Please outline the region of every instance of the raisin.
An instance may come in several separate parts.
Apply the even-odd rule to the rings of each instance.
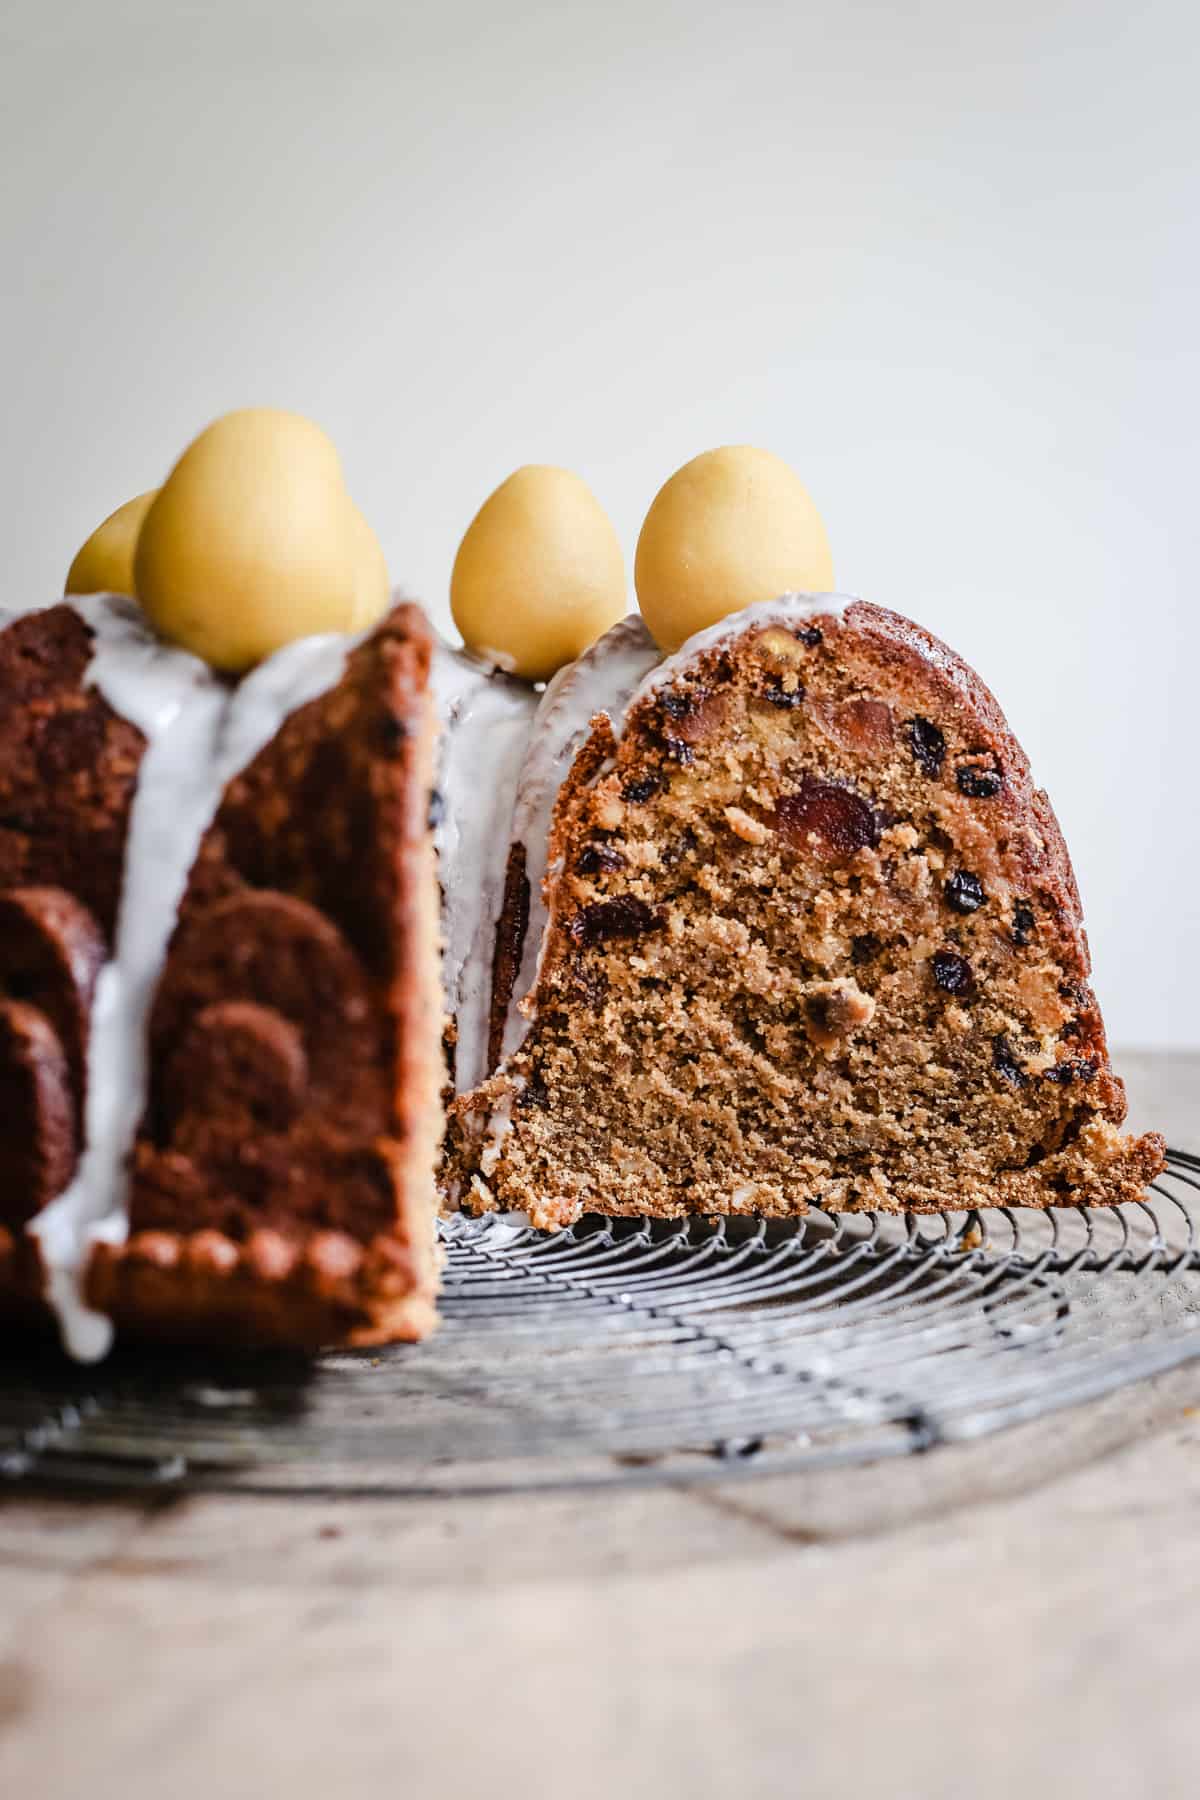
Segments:
[[[575,942],[584,945],[593,945],[613,940],[639,937],[661,926],[661,919],[649,905],[634,896],[619,896],[611,900],[586,905],[571,922],[570,933]]]
[[[998,1074],[1012,1086],[1021,1087],[1025,1085],[1026,1074],[1007,1040],[1001,1033],[992,1038],[993,1064]]]
[[[945,739],[940,729],[925,717],[917,716],[910,721],[908,727],[909,742],[915,759],[925,774],[933,778],[940,775],[945,754]]]
[[[622,785],[621,792],[622,799],[633,804],[643,803],[662,790],[665,784],[662,777],[653,771],[644,775],[631,778]]]
[[[714,696],[708,687],[697,684],[687,688],[669,688],[660,697],[661,716],[655,729],[668,758],[684,767],[692,765],[695,755],[694,746],[712,736],[719,729],[726,710],[726,701],[720,696]]]
[[[578,873],[586,875],[615,871],[624,868],[626,859],[620,851],[607,843],[591,843],[584,846],[577,859],[575,867]]]
[[[798,684],[792,691],[784,687],[780,678],[776,677],[769,681],[763,692],[763,696],[770,705],[780,710],[794,710],[803,705],[806,695],[806,690],[802,684]]]
[[[967,870],[959,870],[944,884],[944,894],[947,902],[954,911],[964,915],[971,914],[985,904],[986,896],[979,878]]]
[[[879,939],[872,932],[854,936],[851,942],[851,961],[854,966],[860,966],[878,954],[881,947]]]
[[[1029,943],[1036,922],[1034,912],[1026,902],[1018,901],[1014,906],[1012,918],[1011,934],[1012,942],[1018,947],[1024,947]]]
[[[698,848],[698,839],[692,827],[685,827],[677,838],[668,842],[661,851],[661,858],[664,866],[674,867],[687,856],[694,854]]]
[[[609,991],[609,982],[601,964],[596,959],[586,960],[579,957],[571,971],[571,995],[576,1004],[584,1005],[592,1012],[602,1012],[607,1000]]]
[[[824,854],[830,858],[848,857],[863,848],[878,845],[880,831],[879,821],[868,802],[851,788],[805,775],[798,791],[780,796],[771,819],[774,829],[800,847],[806,846],[809,836],[815,836]]]
[[[967,997],[974,993],[975,984],[972,969],[966,958],[947,948],[934,953],[932,960],[933,979],[938,987],[951,995]]]
[[[1045,1071],[1045,1080],[1068,1086],[1073,1080],[1077,1079],[1086,1084],[1093,1080],[1098,1070],[1098,1061],[1094,1058],[1076,1058],[1060,1063]]]
[[[819,626],[811,625],[798,628],[795,635],[800,642],[804,643],[807,647],[814,648],[823,643],[823,634]]]
[[[380,754],[389,757],[396,755],[409,736],[407,722],[387,712],[377,720],[374,733],[375,742]]]
[[[430,794],[427,821],[429,830],[435,830],[444,820],[446,811],[444,797],[439,789],[433,789]]]
[[[997,796],[1003,785],[1003,776],[1000,768],[975,761],[961,763],[956,767],[955,776],[959,791],[968,798],[987,799]]]
[[[516,1098],[515,1105],[520,1110],[532,1109],[543,1110],[549,1108],[550,1096],[542,1078],[538,1073],[528,1077],[526,1084]]]

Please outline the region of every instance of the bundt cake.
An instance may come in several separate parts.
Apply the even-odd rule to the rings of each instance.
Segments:
[[[794,1213],[805,1208],[910,1210],[1133,1200],[1163,1165],[1162,1139],[1123,1137],[1124,1091],[1110,1065],[1071,866],[1053,813],[991,693],[955,654],[919,627],[876,606],[821,595],[755,605],[693,637],[664,661],[640,621],[626,620],[551,684],[540,706],[518,784],[504,901],[496,935],[487,1079],[454,1101],[444,1183],[451,1205],[522,1210],[538,1227],[562,1226],[586,1211],[637,1215]]]
[[[94,595],[11,618],[0,632],[0,1140],[0,1310],[36,1306],[45,1287],[77,1354],[99,1355],[115,1323],[172,1335],[307,1344],[420,1337],[433,1322],[436,1278],[434,1170],[441,1130],[442,1024],[434,854],[428,822],[436,729],[429,684],[433,639],[420,611],[403,604],[361,637],[311,637],[289,644],[236,684],[158,640],[132,601]]]
[[[334,447],[307,420],[257,409],[220,419],[191,444],[164,483],[104,521],[71,566],[69,601],[0,619],[0,1319],[53,1308],[76,1355],[101,1355],[115,1327],[167,1336],[308,1346],[418,1338],[435,1322],[437,1202],[562,1227],[586,1210],[646,1216],[1105,1203],[1135,1199],[1163,1164],[1161,1138],[1123,1138],[1124,1094],[1109,1062],[1070,863],[1049,804],[988,690],[950,650],[909,621],[859,601],[776,593],[782,568],[827,586],[830,548],[808,494],[779,460],[742,446],[706,454],[676,473],[648,513],[636,564],[642,616],[623,617],[626,579],[615,532],[579,478],[543,465],[518,471],[478,512],[456,560],[450,600],[469,649],[437,641],[416,606],[390,603],[382,551],[344,489]],[[141,596],[80,592],[101,582]]]

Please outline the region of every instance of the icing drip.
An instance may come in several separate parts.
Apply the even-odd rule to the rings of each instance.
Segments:
[[[529,914],[520,967],[507,1010],[502,1052],[507,1057],[522,1040],[529,1023],[518,1005],[534,986],[547,923],[543,886],[547,870],[548,837],[555,800],[577,753],[589,735],[593,716],[607,711],[617,729],[630,695],[661,656],[639,614],[631,614],[605,633],[584,655],[558,672],[548,686],[538,707],[516,790],[511,839],[523,846],[529,891]]]
[[[669,685],[689,662],[701,654],[753,628],[761,628],[774,624],[791,625],[819,616],[842,620],[847,607],[854,603],[852,596],[797,593],[785,594],[773,600],[755,603],[718,621],[685,641],[678,651],[657,663],[637,688],[622,711],[620,720],[614,719],[614,729],[620,737],[628,712],[663,687]]]
[[[97,983],[89,1040],[84,1153],[73,1181],[29,1226],[40,1241],[52,1301],[67,1349],[81,1361],[101,1358],[112,1340],[111,1321],[86,1306],[82,1282],[94,1242],[122,1243],[128,1230],[127,1164],[148,1093],[147,1021],[190,870],[227,785],[273,737],[289,714],[337,684],[356,638],[316,636],[286,646],[232,689],[198,658],[162,643],[149,629],[135,603],[115,596],[86,596],[69,600],[94,633],[94,650],[87,676],[115,711],[137,727],[147,739],[128,825],[121,897],[112,955]]]
[[[443,898],[443,977],[448,1013],[457,1021],[456,1088],[463,1092],[485,1078],[496,926],[502,905],[509,827],[518,775],[540,697],[534,689],[499,672],[482,660],[440,642],[435,648],[431,684],[442,727],[438,784],[443,804],[434,832]]]

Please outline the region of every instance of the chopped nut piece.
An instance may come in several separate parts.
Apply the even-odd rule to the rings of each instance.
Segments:
[[[724,809],[725,819],[733,832],[745,842],[755,845],[761,845],[769,839],[770,832],[764,824],[736,806],[729,806]]]
[[[810,1040],[820,1049],[826,1051],[836,1049],[857,1030],[870,1023],[875,1011],[875,999],[864,993],[852,979],[843,978],[813,985],[806,993],[805,1004],[807,1014],[806,1029]]]
[[[764,658],[799,665],[805,661],[804,651],[794,635],[782,627],[772,626],[762,632],[757,639],[757,647],[761,655],[765,653]]]

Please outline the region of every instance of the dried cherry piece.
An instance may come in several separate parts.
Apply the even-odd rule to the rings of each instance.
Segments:
[[[1027,1075],[1004,1034],[997,1034],[992,1040],[993,1064],[998,1074],[1013,1087],[1025,1086]]]
[[[796,638],[810,648],[814,648],[823,643],[823,633],[820,627],[813,625],[799,627],[795,633]]]
[[[990,757],[990,753],[980,753],[986,760],[973,759],[961,761],[955,768],[955,778],[959,791],[967,797],[978,799],[994,798],[1000,791],[1003,785],[1003,773]]]
[[[798,790],[779,797],[769,821],[775,831],[799,848],[807,848],[814,837],[819,853],[832,860],[850,857],[863,848],[877,846],[881,826],[871,806],[864,797],[848,786],[825,781],[806,773]]]
[[[664,777],[656,772],[650,772],[643,775],[632,777],[621,786],[621,799],[634,805],[643,803],[665,788],[666,784]]]
[[[908,723],[908,734],[910,746],[915,759],[925,774],[933,778],[940,775],[945,754],[945,738],[940,729],[927,718],[916,716]]]
[[[945,992],[958,997],[968,997],[976,991],[974,977],[969,961],[958,953],[948,949],[940,949],[932,956],[932,973],[936,985]]]
[[[973,872],[959,869],[944,885],[944,896],[949,906],[958,914],[969,915],[985,904],[986,896],[981,881]]]
[[[661,918],[647,903],[634,896],[625,895],[601,902],[595,902],[583,907],[571,922],[570,935],[575,942],[587,946],[619,939],[636,938],[661,927]]]
[[[858,698],[839,702],[819,701],[814,703],[813,710],[821,727],[835,744],[850,752],[872,756],[884,756],[891,750],[894,740],[894,717],[888,702],[866,698]]]

